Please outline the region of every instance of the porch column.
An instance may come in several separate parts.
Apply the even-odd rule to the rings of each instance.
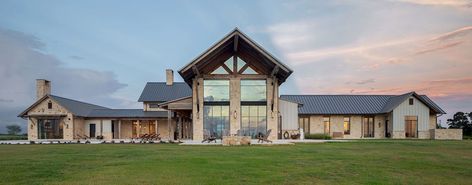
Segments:
[[[155,133],[158,134],[158,121],[156,120],[154,120],[155,124]]]
[[[183,131],[182,127],[183,129],[182,125],[183,127],[182,122],[182,115],[179,115],[179,119],[177,120],[179,120],[178,127],[177,126],[178,130],[179,135],[178,133],[178,139],[180,140],[182,137],[182,129]]]
[[[167,121],[168,123],[168,138],[170,141],[172,137],[171,136],[171,121],[172,111],[169,110],[168,113]]]
[[[121,139],[121,120],[118,120],[118,138]]]
[[[137,135],[136,137],[139,138],[140,136],[140,132],[141,128],[139,127],[141,127],[140,122],[140,120],[137,120],[137,127],[136,125],[137,129],[137,133],[136,131]]]

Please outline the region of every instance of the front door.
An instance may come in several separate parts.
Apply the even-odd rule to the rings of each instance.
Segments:
[[[96,136],[96,124],[90,124],[89,127],[89,137],[91,138],[95,138]]]
[[[410,138],[416,138],[417,136],[417,116],[406,116],[405,121],[405,137]]]

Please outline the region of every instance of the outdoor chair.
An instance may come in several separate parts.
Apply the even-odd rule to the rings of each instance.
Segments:
[[[204,130],[204,138],[206,139],[202,140],[202,143],[207,142],[209,143],[213,141],[216,143],[216,136],[212,135],[211,133],[206,130]]]
[[[268,140],[268,138],[272,130],[270,128],[265,135],[263,134],[259,134],[258,138],[257,136],[258,140],[258,144],[260,141],[261,143],[268,142],[272,143],[272,141]]]

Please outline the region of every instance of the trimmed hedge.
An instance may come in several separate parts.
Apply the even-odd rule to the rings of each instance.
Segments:
[[[330,135],[324,134],[306,134],[305,137],[305,139],[321,139],[330,140],[332,137]]]
[[[0,140],[26,140],[28,139],[26,135],[2,135],[4,134],[0,135]]]

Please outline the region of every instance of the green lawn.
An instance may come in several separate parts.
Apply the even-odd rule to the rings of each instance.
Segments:
[[[233,147],[211,146],[180,146],[172,144],[116,144],[86,145],[82,144],[58,145],[0,145],[0,184],[472,184],[472,141],[434,141],[382,140],[380,141],[360,141],[343,143],[298,144],[289,146],[255,146]]]

